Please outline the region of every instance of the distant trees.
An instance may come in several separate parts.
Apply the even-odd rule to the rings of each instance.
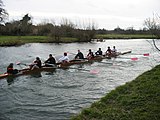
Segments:
[[[27,14],[25,15],[24,16],[19,22],[18,29],[19,27],[19,34],[22,35],[27,35],[25,34],[29,35],[27,34],[32,34],[32,26],[31,17]]]
[[[2,0],[0,0],[0,23],[4,22],[4,20],[8,15],[8,14],[4,8],[2,7],[4,6]]]
[[[153,19],[149,18],[145,20],[145,23],[146,29],[139,30],[135,30],[134,27],[129,27],[125,30],[120,28],[119,26],[113,30],[107,30],[103,28],[104,29],[97,29],[97,26],[95,22],[91,21],[85,21],[77,23],[75,23],[68,19],[64,18],[62,19],[60,23],[54,23],[56,22],[52,20],[52,22],[47,21],[47,20],[39,24],[35,25],[34,26],[32,22],[32,18],[29,14],[25,14],[20,20],[15,20],[2,24],[0,24],[0,35],[13,35],[17,36],[26,35],[32,35],[49,36],[50,41],[53,42],[61,42],[61,39],[65,37],[70,38],[75,38],[73,39],[78,41],[76,42],[89,42],[93,39],[96,38],[95,34],[148,34],[152,34],[157,36],[157,38],[160,38],[160,22],[159,24],[160,19],[159,17],[155,19],[156,18]],[[0,1],[0,18],[1,22],[4,21],[5,15],[8,15],[6,11],[2,8],[3,4],[1,0]]]
[[[23,16],[21,20],[14,20],[10,22],[5,23],[5,25],[0,25],[0,35],[14,35],[18,36],[25,35],[36,35],[49,36],[51,42],[61,42],[61,39],[62,37],[75,38],[80,42],[89,42],[93,39],[94,39],[96,32],[96,24],[93,22],[86,23],[84,26],[80,26],[84,28],[81,28],[76,24],[69,20],[63,18],[60,23],[61,24],[55,24],[55,23],[53,20],[51,23],[47,22],[46,21],[37,25],[33,25],[31,16],[28,14],[27,14]]]
[[[21,20],[17,21],[13,21],[5,23],[5,26],[0,26],[1,32],[0,30],[0,34],[5,35],[27,35],[32,34],[32,28],[33,26],[32,25],[31,18],[27,13]]]

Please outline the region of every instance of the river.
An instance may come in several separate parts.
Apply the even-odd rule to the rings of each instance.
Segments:
[[[72,116],[80,112],[84,108],[88,107],[94,102],[98,100],[109,92],[114,89],[118,86],[122,85],[136,78],[137,76],[159,64],[159,52],[154,48],[152,44],[152,40],[136,39],[130,40],[107,40],[104,42],[80,43],[56,44],[52,43],[38,43],[26,44],[21,46],[13,47],[0,47],[0,73],[4,73],[9,63],[14,63],[14,67],[18,69],[27,67],[23,65],[19,66],[15,64],[18,62],[29,64],[38,56],[43,61],[47,59],[49,54],[53,54],[57,59],[64,54],[62,53],[67,51],[71,60],[74,56],[73,53],[77,53],[78,48],[86,55],[89,49],[91,49],[95,52],[100,46],[104,52],[108,46],[116,46],[118,51],[125,51],[132,50],[132,53],[119,56],[119,58],[105,59],[101,62],[95,62],[91,64],[78,65],[74,65],[70,67],[85,69],[86,70],[70,69],[65,69],[67,70],[60,69],[50,72],[42,72],[38,75],[30,75],[20,76],[12,79],[10,82],[9,79],[4,79],[0,80],[0,120],[45,120],[67,120]],[[99,71],[94,74],[89,70],[94,70]],[[160,42],[156,41],[156,45],[160,46]],[[138,60],[131,60],[131,58],[138,58]],[[145,53],[149,53],[149,56],[144,56]]]

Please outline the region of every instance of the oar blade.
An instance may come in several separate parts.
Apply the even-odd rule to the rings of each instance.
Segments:
[[[149,53],[145,53],[145,54],[142,55],[144,56],[149,56]]]
[[[22,63],[20,62],[15,63],[18,65],[19,65]]]
[[[98,69],[94,69],[89,71],[91,72],[89,73],[94,74],[98,74],[100,71]]]
[[[131,58],[131,60],[135,61],[139,59],[137,58]]]

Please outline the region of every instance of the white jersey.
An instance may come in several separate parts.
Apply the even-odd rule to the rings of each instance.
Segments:
[[[61,62],[65,61],[69,62],[69,57],[68,56],[64,56],[62,57],[57,61]]]
[[[113,50],[112,48],[112,52],[116,52],[118,51],[114,48]]]

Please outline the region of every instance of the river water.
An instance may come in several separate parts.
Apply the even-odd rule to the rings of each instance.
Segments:
[[[32,75],[20,76],[15,78],[9,79],[4,79],[0,80],[0,120],[45,120],[65,120],[78,113],[84,108],[88,107],[94,102],[98,100],[109,92],[114,89],[118,86],[122,85],[136,78],[137,76],[159,64],[160,59],[159,56],[159,52],[153,47],[152,40],[136,39],[130,40],[107,40],[104,42],[80,43],[58,44],[45,44],[40,43],[26,44],[21,46],[15,47],[0,47],[0,73],[4,73],[9,63],[15,63],[14,67],[18,69],[27,67],[22,65],[20,66],[16,65],[16,62],[19,62],[29,64],[38,56],[44,61],[50,53],[54,55],[57,59],[64,54],[62,53],[67,51],[71,60],[74,56],[73,53],[76,53],[79,48],[86,56],[89,48],[96,51],[100,46],[104,52],[108,48],[106,47],[115,45],[118,51],[125,51],[132,50],[132,53],[124,55],[122,55],[115,59],[115,58],[109,60],[105,59],[101,62],[95,62],[91,64],[78,65],[74,65],[70,67],[85,69],[84,70],[74,69],[58,69],[54,71],[48,72],[42,72],[37,75]],[[156,41],[157,46],[160,46],[160,42]],[[131,60],[131,58],[138,58],[138,60]],[[145,53],[149,53],[149,56],[144,56]],[[96,73],[91,72],[90,70],[95,70]]]

